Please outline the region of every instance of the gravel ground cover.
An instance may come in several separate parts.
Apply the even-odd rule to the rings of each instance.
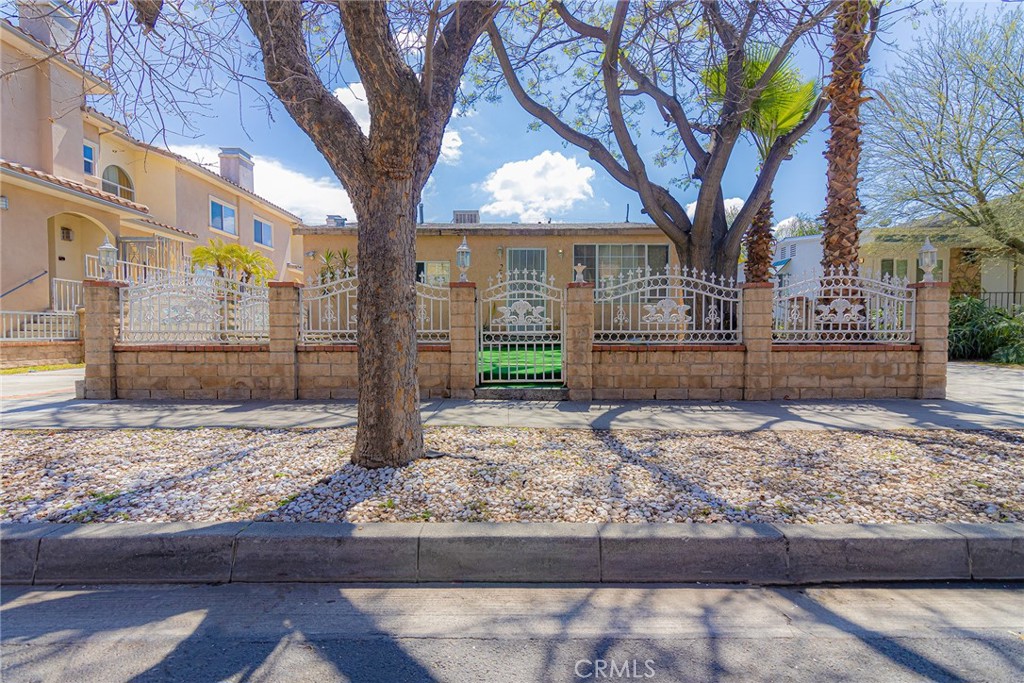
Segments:
[[[273,520],[282,521],[567,521],[590,522],[920,522],[927,521],[1024,522],[1024,431],[905,430],[886,432],[673,432],[638,430],[608,431],[447,427],[426,429],[426,445],[436,455],[400,469],[365,470],[349,463],[355,429],[289,430],[196,429],[174,430],[0,431],[0,519],[6,521],[46,520],[64,522]]]

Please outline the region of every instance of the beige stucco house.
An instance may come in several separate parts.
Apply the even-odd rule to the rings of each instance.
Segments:
[[[0,310],[15,311],[73,310],[80,281],[91,274],[89,262],[105,239],[118,247],[119,260],[147,267],[180,268],[193,248],[218,238],[259,250],[274,262],[279,280],[298,280],[301,276],[301,238],[293,234],[299,217],[253,193],[253,160],[242,148],[222,148],[220,174],[168,151],[133,138],[122,125],[86,105],[86,98],[110,93],[106,82],[54,51],[66,31],[58,5],[50,6],[45,16],[33,16],[33,4],[23,3],[20,25],[1,20],[2,89],[0,137]]]
[[[658,273],[679,263],[676,254],[665,234],[653,224],[621,223],[577,223],[563,224],[479,223],[477,211],[456,211],[452,223],[422,223],[417,226],[417,277],[424,276],[430,281],[458,280],[460,275],[456,267],[456,252],[464,237],[471,251],[471,262],[466,278],[484,288],[500,272],[531,270],[531,278],[541,278],[561,288],[574,279],[574,265],[584,264],[584,278],[589,282],[615,277],[624,272],[647,267]],[[305,278],[317,278],[324,267],[324,253],[348,251],[351,264],[355,263],[357,251],[357,227],[333,216],[327,225],[299,226],[295,232],[303,237]]]

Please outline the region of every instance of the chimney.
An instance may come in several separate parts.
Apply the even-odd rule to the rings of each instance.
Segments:
[[[345,227],[347,223],[347,218],[339,215],[327,215],[326,220],[326,227]]]
[[[71,10],[64,2],[49,0],[19,0],[17,4],[19,19],[18,26],[42,44],[57,51],[64,51],[71,48],[77,34],[78,22]]]
[[[480,219],[479,210],[455,210],[453,213],[453,223],[458,224],[476,224],[480,223]]]
[[[222,147],[219,155],[220,165],[220,175],[225,179],[251,192],[254,188],[254,176],[253,171],[254,165],[251,156],[243,149],[236,147]]]

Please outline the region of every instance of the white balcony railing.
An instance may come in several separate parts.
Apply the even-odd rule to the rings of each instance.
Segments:
[[[16,311],[0,311],[0,339],[7,340],[38,341],[57,341],[76,340],[80,338],[79,317],[77,313],[71,312],[38,312]]]
[[[84,291],[81,281],[56,278],[51,279],[51,306],[54,311],[59,312],[74,312],[79,308],[84,306]]]

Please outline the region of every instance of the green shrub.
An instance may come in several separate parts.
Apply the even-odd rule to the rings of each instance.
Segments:
[[[1009,363],[1024,363],[1024,312],[1012,313],[1000,308],[989,307],[980,299],[965,296],[952,299],[950,303],[949,359],[978,359]]]

